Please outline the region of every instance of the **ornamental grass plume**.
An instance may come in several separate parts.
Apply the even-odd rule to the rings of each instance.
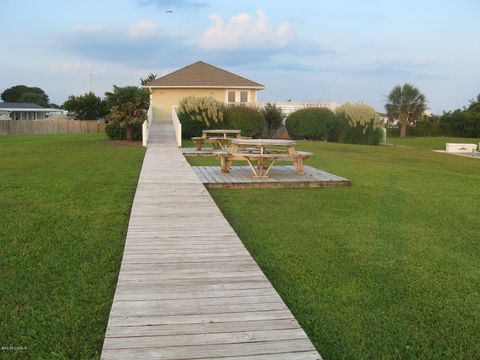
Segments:
[[[364,134],[367,130],[368,126],[372,126],[374,130],[382,126],[381,120],[379,116],[374,109],[370,106],[366,104],[357,104],[345,103],[336,110],[337,115],[343,115],[348,121],[348,125],[352,127],[362,127]]]
[[[182,99],[179,106],[179,113],[189,116],[192,120],[202,122],[205,126],[205,128],[209,128],[214,125],[223,123],[223,114],[225,110],[224,104],[216,100],[212,97],[199,97],[189,96]]]

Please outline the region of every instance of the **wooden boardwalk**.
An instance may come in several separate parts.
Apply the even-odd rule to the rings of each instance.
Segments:
[[[272,169],[268,178],[256,178],[252,177],[252,170],[247,166],[232,166],[229,173],[222,173],[220,166],[194,166],[193,169],[198,176],[200,180],[207,188],[214,189],[222,189],[231,188],[235,189],[256,188],[304,188],[343,187],[351,185],[351,180],[305,165],[304,171],[305,175],[296,175],[294,166],[274,166]]]
[[[107,329],[101,359],[202,359],[315,360],[320,359],[311,342],[243,245],[175,144],[172,126],[168,123],[153,123],[149,141],[132,209],[122,264]]]

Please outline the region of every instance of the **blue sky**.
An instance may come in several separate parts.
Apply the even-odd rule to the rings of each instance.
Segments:
[[[480,4],[478,0],[438,1],[430,0],[405,1],[347,0],[286,1],[282,0],[257,1],[183,0],[130,0],[74,1],[2,0],[2,18],[0,25],[3,47],[0,58],[0,91],[17,84],[42,87],[54,102],[61,104],[70,94],[79,95],[89,91],[91,73],[93,91],[101,96],[114,85],[137,85],[140,78],[152,72],[160,76],[201,59],[266,85],[266,89],[260,92],[259,100],[291,100],[306,101],[327,100],[339,102],[365,102],[382,112],[386,96],[395,85],[410,82],[419,88],[426,96],[432,111],[436,113],[461,107],[480,93],[480,48],[478,44]]]

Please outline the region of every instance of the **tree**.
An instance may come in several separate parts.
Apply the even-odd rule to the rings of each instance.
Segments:
[[[89,120],[98,119],[106,115],[107,111],[105,102],[99,97],[97,97],[94,93],[90,92],[83,95],[77,96],[72,95],[63,103],[62,108],[63,108],[75,114],[75,118],[79,120]]]
[[[480,94],[475,98],[476,99],[470,100],[470,104],[468,108],[468,110],[475,112],[480,114]]]
[[[33,92],[26,92],[21,95],[19,102],[24,103],[32,103],[37,104],[43,107],[48,107],[48,103],[45,102],[45,101],[40,94]]]
[[[143,109],[147,110],[149,106],[149,97],[148,93],[141,88],[134,86],[118,87],[120,86],[113,85],[113,92],[105,92],[105,100],[109,109],[112,110],[115,106],[117,107],[123,104],[130,102]]]
[[[462,137],[471,137],[473,138],[480,137],[480,94],[475,100],[471,100],[469,106],[462,109],[458,109],[452,112],[447,112],[442,115],[440,119],[440,127],[446,135]]]
[[[281,108],[277,107],[276,104],[268,103],[265,106],[259,109],[265,119],[268,131],[269,137],[273,137],[274,133],[278,130],[285,116],[282,112]]]
[[[151,82],[152,81],[156,79],[157,75],[153,73],[151,73],[145,78],[141,78],[140,81],[142,86],[144,86]]]
[[[120,127],[125,128],[127,140],[132,140],[132,128],[134,124],[143,123],[146,119],[146,113],[144,109],[138,104],[131,102],[127,102],[116,106],[113,106],[110,113],[108,114],[107,119],[109,123],[117,123]]]
[[[424,95],[415,87],[409,84],[405,84],[402,86],[396,86],[391,92],[387,98],[389,102],[385,106],[389,120],[397,120],[400,124],[400,136],[405,137],[407,133],[407,129],[408,125],[414,125],[417,121],[421,119],[426,108],[426,100]]]
[[[1,95],[1,99],[6,102],[24,102],[35,103],[39,105],[44,107],[48,107],[49,102],[49,98],[47,94],[41,89],[37,87],[30,87],[23,85],[17,85],[12,87],[5,90]]]
[[[388,103],[385,106],[389,119],[391,120],[395,119],[399,121],[400,125],[400,135],[403,139],[407,134],[407,125],[414,123],[421,118],[426,108],[426,98],[417,88],[410,84],[407,83],[402,86],[399,85],[394,87],[387,98]]]

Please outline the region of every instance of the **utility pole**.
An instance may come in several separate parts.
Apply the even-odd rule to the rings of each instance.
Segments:
[[[90,82],[90,92],[92,92],[92,86],[93,78],[92,73],[89,74]]]

